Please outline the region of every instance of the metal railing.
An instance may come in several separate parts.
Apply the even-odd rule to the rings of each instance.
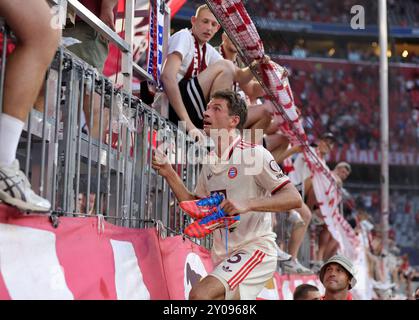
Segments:
[[[169,154],[178,172],[189,189],[193,189],[199,173],[199,165],[191,162],[187,156],[194,144],[186,134],[132,94],[130,85],[117,89],[112,81],[100,74],[92,67],[61,46],[57,52],[46,75],[43,88],[38,100],[43,101],[31,111],[18,147],[17,157],[35,192],[48,199],[52,205],[52,216],[92,216],[103,215],[106,220],[116,225],[135,228],[145,228],[163,224],[165,235],[183,234],[184,225],[191,221],[181,210],[172,192],[163,178],[154,171],[151,166],[152,149],[162,143],[170,143]],[[3,84],[6,61],[6,46],[11,34],[3,23],[1,29],[3,36],[0,77],[0,84]],[[99,122],[99,134],[96,138],[89,132],[95,122]],[[208,237],[196,243],[209,247],[212,239]],[[78,1],[69,0],[66,4],[76,6]],[[120,39],[120,45],[125,48],[124,42]],[[137,71],[139,66],[132,64]],[[133,79],[131,74],[126,77]],[[104,27],[97,24],[97,28]],[[1,101],[3,95],[0,90]]]
[[[41,95],[43,103],[31,112],[20,141],[17,156],[35,191],[52,202],[52,216],[72,216],[79,217],[103,215],[106,220],[116,225],[134,228],[144,228],[162,225],[165,235],[183,235],[184,226],[192,221],[182,212],[176,199],[165,180],[151,168],[152,148],[164,143],[168,145],[168,155],[189,190],[194,188],[200,171],[199,165],[190,159],[197,147],[185,133],[144,103],[132,93],[132,70],[147,80],[151,80],[143,69],[132,61],[132,44],[121,38],[83,7],[76,0],[56,1],[59,5],[72,8],[95,29],[117,45],[128,60],[123,68],[125,80],[123,88],[117,88],[114,83],[85,62],[64,48],[60,47],[46,75]],[[292,228],[283,214],[278,214],[278,242],[283,243],[286,250],[289,240],[287,229]],[[0,98],[2,96],[7,44],[10,34],[3,24],[2,29],[3,35],[0,81]],[[307,236],[300,251],[300,260],[308,266],[309,240]],[[210,247],[212,239],[208,237],[202,240],[190,239],[206,247]],[[89,133],[95,121],[99,123],[99,133],[97,137]]]

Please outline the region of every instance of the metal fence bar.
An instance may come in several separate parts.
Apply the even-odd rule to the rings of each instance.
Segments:
[[[32,134],[32,111],[30,111],[28,115],[27,128],[27,135],[26,152],[26,156],[25,173],[27,177],[30,177],[30,156],[31,152]]]
[[[153,206],[154,211],[153,215],[155,220],[160,220],[160,222],[162,218],[161,215],[161,198],[160,177],[158,173],[156,171],[153,178],[154,194],[154,202],[153,200],[154,208]],[[156,125],[155,129],[156,131],[155,135],[156,139],[156,145],[157,145],[159,137],[159,132],[164,130],[163,125],[162,127],[163,122],[157,113],[156,120]]]
[[[67,210],[70,212],[74,212],[77,195],[74,194],[74,181],[76,174],[75,162],[76,149],[77,125],[78,97],[79,91],[77,90],[79,86],[78,85],[82,76],[80,65],[76,62],[73,66],[74,72],[73,77],[74,75],[73,82],[74,80],[73,88],[71,91],[72,96],[68,111],[70,114],[70,130],[69,145],[70,155],[69,153],[70,161],[68,170],[69,174],[68,185],[69,190],[68,195],[68,206]]]
[[[181,135],[181,143],[180,164],[180,171],[179,173],[182,181],[185,183],[184,171],[185,167],[184,166],[186,162],[186,159],[185,154],[187,150],[187,142],[185,134],[183,131],[180,131]],[[185,219],[187,219],[187,215],[184,215],[182,210],[181,210],[179,206],[179,231],[184,229]],[[177,204],[177,199],[176,202]]]
[[[138,132],[139,106],[141,102],[135,105],[135,132],[133,144],[133,159],[131,175],[130,192],[129,213],[129,221],[137,214],[135,213],[140,214],[139,213],[134,206],[134,197],[135,183],[135,179],[137,176],[136,172],[137,158],[137,142],[139,137]]]
[[[140,190],[140,201],[139,199],[140,207],[140,217],[144,220],[146,215],[145,196],[145,192],[146,188],[145,183],[145,177],[147,157],[147,150],[148,142],[147,144],[148,132],[148,128],[147,124],[149,120],[149,116],[150,116],[149,112],[144,112],[142,120],[142,136],[141,134],[142,140],[141,147],[142,151],[141,158],[141,165],[140,186],[139,184]]]
[[[151,112],[149,126],[149,138],[146,150],[147,150],[147,155],[148,161],[146,162],[147,170],[147,199],[146,214],[145,218],[150,220],[150,213],[151,207],[150,203],[151,195],[151,173],[152,167],[151,169],[152,155],[152,148],[153,136],[154,114],[152,110]]]
[[[77,111],[78,109],[78,123],[77,138],[76,155],[77,153],[76,160],[76,176],[75,191],[76,201],[75,212],[81,212],[80,205],[78,198],[80,194],[80,186],[81,156],[82,122],[82,114],[84,105],[85,89],[85,75],[83,71],[80,82],[79,91],[80,92],[78,106]]]
[[[1,64],[0,85],[0,113],[4,112],[3,111],[3,101],[4,91],[5,71],[6,67],[7,51],[8,31],[6,26],[3,24],[1,27],[0,31],[3,35],[2,49]]]
[[[117,152],[117,160],[116,181],[116,201],[115,216],[118,217],[121,211],[120,204],[120,181],[121,161],[121,151],[120,153],[121,147],[121,126],[120,119],[118,119],[117,122]],[[118,98],[122,99],[119,95]]]
[[[167,184],[165,180],[161,178],[162,201],[161,212],[161,220],[164,226],[170,226],[170,203],[171,199],[170,195],[170,191]],[[169,158],[169,161],[172,153],[172,152],[172,135],[170,135],[167,139],[162,142],[168,144],[168,149],[164,151]],[[165,119],[164,123],[165,133],[165,135],[168,129],[170,133],[170,128],[169,124]]]
[[[109,114],[108,133],[107,160],[107,171],[106,194],[107,195],[106,202],[106,208],[105,215],[108,216],[110,215],[110,210],[111,188],[111,162],[112,140],[112,133],[113,129],[112,127],[113,119],[114,97],[114,85],[115,84],[111,83],[110,103]]]
[[[55,121],[53,149],[53,159],[52,163],[53,167],[52,172],[52,188],[51,190],[52,194],[51,198],[52,208],[53,212],[57,210],[56,202],[57,192],[57,185],[58,163],[58,150],[59,133],[61,97],[62,80],[63,62],[63,52],[62,48],[59,48],[58,53],[58,75],[57,84],[55,110]]]
[[[89,122],[88,149],[87,170],[87,180],[86,203],[86,213],[90,213],[90,192],[91,186],[92,162],[91,164],[92,158],[92,134],[94,123],[94,113],[93,111],[94,107],[95,83],[95,75],[94,71],[91,75],[91,81],[92,81],[90,90],[89,111],[90,115]]]
[[[102,76],[100,79],[101,83],[100,90],[101,90],[100,99],[99,122],[99,134],[97,158],[97,181],[96,198],[96,214],[101,214],[103,211],[101,207],[101,160],[102,150],[103,128],[103,114],[104,110],[105,90],[105,80]]]
[[[49,91],[48,90],[49,84],[48,86],[48,81],[50,73],[50,69],[48,69],[46,73],[45,79],[44,100],[44,109],[42,122],[41,155],[41,164],[40,171],[41,169],[40,180],[40,193],[44,198],[45,196],[45,188],[44,183],[45,177],[45,173],[46,165],[45,167],[46,149],[46,129],[47,125],[48,103],[48,99],[47,99]]]
[[[67,101],[67,107],[66,109],[67,113],[63,113],[64,120],[66,121],[66,125],[64,125],[64,148],[65,152],[64,157],[64,171],[63,175],[64,183],[63,188],[64,186],[63,193],[63,203],[62,210],[69,211],[68,206],[69,177],[70,173],[70,150],[71,128],[71,109],[73,97],[74,75],[75,71],[74,70],[74,61],[71,57],[71,66],[69,82],[69,89],[66,93],[67,95],[66,103]]]
[[[129,205],[129,194],[130,196],[129,187],[130,186],[128,173],[129,171],[129,166],[131,162],[130,159],[130,153],[131,137],[130,124],[126,122],[124,131],[125,135],[124,155],[123,164],[123,179],[122,210],[124,218],[128,222],[128,226],[130,226],[130,222],[128,219],[129,215],[128,211]],[[126,95],[125,99],[127,99],[127,113],[128,111],[127,118],[128,122],[131,122],[132,118],[131,113],[131,97]]]
[[[181,132],[178,129],[176,132],[175,151],[175,162],[174,162],[176,169],[176,171],[178,171],[178,167],[180,163],[179,157],[180,139]],[[173,225],[172,229],[177,231],[178,229],[177,225],[178,225],[177,208],[177,202],[176,198],[174,194],[172,194],[173,198]]]

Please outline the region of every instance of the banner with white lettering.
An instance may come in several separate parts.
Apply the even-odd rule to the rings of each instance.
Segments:
[[[379,165],[381,162],[381,154],[379,150],[369,149],[371,150],[362,150],[355,148],[335,148],[328,157],[327,160],[332,162],[336,162],[344,161],[355,164],[375,165]],[[419,152],[399,152],[389,151],[389,165],[398,165],[419,166]]]
[[[155,81],[158,87],[160,84],[160,75],[162,70],[163,58],[163,44],[164,22],[164,13],[161,9],[162,0],[156,0],[151,2],[150,3],[150,14],[149,19],[150,23],[149,34],[149,44],[147,66],[147,71],[152,77]]]

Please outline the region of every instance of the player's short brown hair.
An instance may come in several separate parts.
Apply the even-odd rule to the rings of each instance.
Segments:
[[[227,89],[225,90],[221,90],[217,91],[213,94],[211,98],[215,98],[222,99],[226,100],[229,111],[229,115],[232,116],[234,115],[239,116],[240,120],[238,126],[237,124],[237,129],[242,130],[247,118],[247,107],[246,103],[242,97],[237,93],[231,90]]]

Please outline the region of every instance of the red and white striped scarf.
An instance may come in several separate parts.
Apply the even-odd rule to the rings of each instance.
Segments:
[[[223,26],[228,35],[232,37],[234,41],[241,49],[246,63],[263,58],[265,54],[263,44],[255,26],[249,16],[241,0],[209,0],[208,3],[215,14],[221,21],[225,22]],[[265,84],[270,90],[273,96],[269,95],[268,99],[272,101],[276,105],[282,107],[278,112],[283,119],[290,119],[289,130],[287,130],[290,138],[297,141],[303,142],[307,141],[301,121],[299,117],[287,76],[289,75],[284,68],[271,61],[268,63],[263,63],[261,67],[262,71],[262,77]]]
[[[202,55],[201,57],[201,52],[198,40],[191,30],[191,33],[194,39],[195,48],[194,52],[194,56],[190,64],[184,77],[184,79],[189,79],[196,76],[207,68],[207,65],[205,60],[206,54],[206,43],[203,44],[202,51]]]

